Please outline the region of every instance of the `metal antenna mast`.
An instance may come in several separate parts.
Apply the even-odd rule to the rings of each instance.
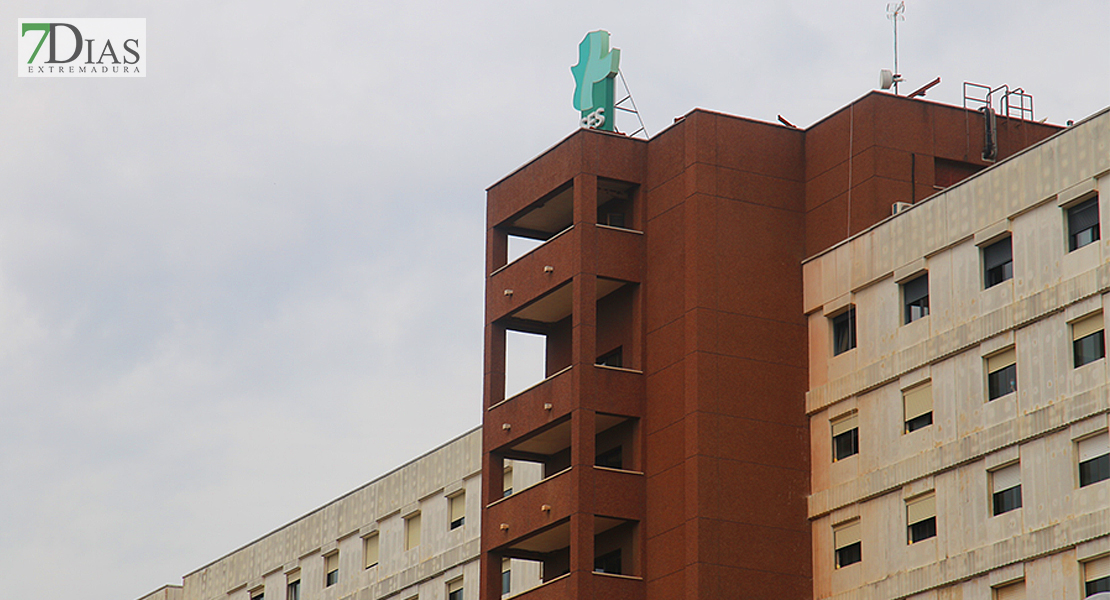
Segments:
[[[619,101],[614,104],[615,110],[627,112],[634,114],[637,118],[641,127],[628,136],[633,137],[643,132],[645,139],[649,139],[646,127],[640,114],[626,82],[623,72],[618,69],[618,74],[625,91],[625,96]],[[632,107],[631,109],[621,105],[626,102],[630,103]]]
[[[887,18],[893,21],[894,47],[894,78],[893,83],[895,95],[898,95],[898,83],[900,79],[900,73],[898,67],[897,24],[899,20],[904,20],[905,5],[904,0],[897,3],[888,3],[886,8],[887,10]]]

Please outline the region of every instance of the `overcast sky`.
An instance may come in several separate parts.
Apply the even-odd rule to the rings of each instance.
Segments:
[[[576,128],[571,67],[584,34],[604,27],[622,52],[622,70],[652,135],[696,106],[775,122],[778,113],[804,128],[877,86],[879,69],[892,66],[892,32],[883,1],[705,2],[293,2],[282,0],[165,2],[5,0],[0,9],[0,191],[0,572],[5,598],[136,599],[479,424],[481,415],[484,189]],[[976,2],[909,0],[898,38],[904,93],[942,76],[927,98],[959,105],[963,81],[1023,88],[1035,97],[1036,119],[1078,120],[1110,104],[1110,2],[1103,0]],[[146,17],[148,76],[140,79],[37,79],[16,77],[17,18]],[[618,128],[636,129],[622,116]]]

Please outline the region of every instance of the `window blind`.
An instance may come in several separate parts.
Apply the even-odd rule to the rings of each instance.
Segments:
[[[927,413],[932,412],[932,401],[931,382],[929,382],[904,391],[905,415],[905,420],[907,421]]]
[[[1014,348],[1007,349],[1008,350],[987,358],[987,370],[989,374],[1016,363],[1016,352]]]

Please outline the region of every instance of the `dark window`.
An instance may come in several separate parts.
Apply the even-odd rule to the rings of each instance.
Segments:
[[[465,521],[465,517],[460,517],[450,522],[450,529],[455,529],[464,525]]]
[[[1098,196],[1071,208],[1067,212],[1069,236],[1069,250],[1075,250],[1100,239],[1099,227]]]
[[[1090,596],[1102,592],[1110,592],[1110,576],[1106,576],[1101,578],[1085,582],[1085,596]]]
[[[251,595],[251,600],[264,600],[264,592],[258,592]]]
[[[606,213],[605,216],[604,224],[614,227],[625,228],[625,213]]]
[[[1082,487],[1105,480],[1110,479],[1110,454],[1105,454],[1079,463],[1080,486]]]
[[[928,275],[924,274],[902,285],[903,293],[903,297],[905,309],[904,322],[908,324],[929,314],[929,302]]]
[[[299,580],[288,583],[287,588],[287,600],[300,600],[300,580]]]
[[[503,490],[503,497],[507,497],[513,494],[513,489],[510,487]]]
[[[1022,505],[1021,486],[1019,485],[1004,490],[998,491],[993,494],[993,515],[999,515],[1021,507]]]
[[[912,524],[909,527],[910,542],[913,543],[936,536],[936,517],[929,518]]]
[[[1012,238],[1008,237],[984,248],[983,252],[984,272],[984,287],[989,288],[1013,277],[1012,245]]]
[[[595,362],[597,365],[601,365],[619,368],[623,366],[622,355],[622,348],[618,346],[618,348],[600,356]]]
[[[1014,392],[1017,388],[1016,381],[1016,364],[1011,364],[988,374],[988,399],[992,400]]]
[[[463,589],[462,588],[455,590],[448,593],[448,600],[463,600]]]
[[[621,550],[619,549],[600,555],[595,558],[594,569],[595,572],[614,574],[621,574]]]
[[[326,578],[326,587],[332,586],[337,583],[338,579],[338,569],[327,572]]]
[[[596,465],[615,469],[623,469],[622,452],[622,446],[618,446],[614,448],[597,455],[595,462]]]
[[[849,430],[834,436],[833,440],[834,448],[834,460],[840,460],[849,457],[858,453],[858,426]]]
[[[846,311],[836,316],[832,317],[834,349],[833,354],[838,355],[856,347],[856,338],[855,309],[852,307]]]
[[[933,419],[932,412],[928,412],[911,419],[905,423],[906,431],[907,433],[912,432],[930,425],[933,423]]]
[[[506,595],[511,593],[511,570],[502,570],[501,581],[502,589],[501,594]]]
[[[1105,357],[1105,352],[1103,331],[1101,330],[1074,341],[1073,343],[1074,365],[1076,368]]]
[[[835,552],[836,567],[839,568],[852,564],[857,563],[861,561],[861,542],[856,542],[838,549]]]

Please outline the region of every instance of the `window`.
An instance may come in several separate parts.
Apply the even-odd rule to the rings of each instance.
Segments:
[[[513,492],[513,468],[511,466],[504,468],[503,479],[503,497],[510,496]]]
[[[502,562],[501,585],[501,595],[507,595],[511,593],[511,559],[503,559]]]
[[[835,552],[835,567],[839,569],[861,561],[860,523],[858,519],[849,523],[835,527],[833,532]]]
[[[405,518],[405,550],[410,550],[416,547],[420,544],[421,534],[421,513],[417,512],[412,515]]]
[[[594,364],[619,368],[623,366],[622,353],[622,347],[619,347],[598,357]]]
[[[1099,226],[1099,217],[1098,196],[1067,209],[1067,214],[1069,241],[1069,251],[1073,251],[1100,239]]]
[[[337,551],[325,556],[325,587],[329,587],[336,584],[338,582],[339,572],[339,555]]]
[[[364,568],[368,569],[379,564],[379,533],[374,533],[365,537],[363,541],[364,559]]]
[[[447,584],[447,600],[463,600],[463,579],[459,578]]]
[[[908,324],[921,318],[929,314],[929,301],[928,274],[926,273],[902,285],[904,308],[904,323]]]
[[[1105,350],[1103,316],[1102,311],[1084,318],[1072,324],[1073,349],[1074,367],[1077,368],[1105,357]]]
[[[1110,435],[1104,433],[1082,440],[1078,443],[1080,487],[1082,487],[1110,479]]]
[[[1110,592],[1110,556],[1105,556],[1085,563],[1084,564],[1085,598],[1101,592]]]
[[[300,600],[300,571],[299,569],[295,571],[287,574],[287,589],[286,600]]]
[[[1016,372],[1016,352],[1014,347],[987,358],[988,386],[988,400],[993,400],[1016,391],[1017,387]]]
[[[610,552],[595,557],[594,568],[594,572],[613,574],[622,574],[621,551],[619,548]]]
[[[932,492],[907,501],[907,517],[908,539],[911,544],[936,536],[936,519],[935,494]]]
[[[984,267],[984,287],[988,288],[1013,278],[1012,238],[1006,238],[983,248],[982,252]]]
[[[994,600],[1025,600],[1025,582],[1022,580],[1017,582],[996,588],[994,588]]]
[[[931,386],[931,382],[927,382],[903,391],[904,417],[904,432],[909,433],[933,424],[933,404]]]
[[[595,465],[605,467],[616,469],[623,469],[622,453],[622,449],[621,445],[616,447],[601,453],[596,456]]]
[[[833,354],[838,355],[856,347],[856,336],[855,309],[853,305],[846,311],[831,318],[833,330],[833,337],[834,347]]]
[[[1020,463],[1015,463],[1000,469],[990,472],[992,499],[992,515],[996,516],[1016,509],[1022,506]]]
[[[453,530],[463,526],[465,522],[465,492],[461,492],[453,496],[449,497],[450,525],[450,529]]]
[[[834,462],[858,454],[858,413],[851,414],[832,423],[833,447],[833,456]]]
[[[250,596],[251,600],[264,600],[264,588],[250,592]]]

